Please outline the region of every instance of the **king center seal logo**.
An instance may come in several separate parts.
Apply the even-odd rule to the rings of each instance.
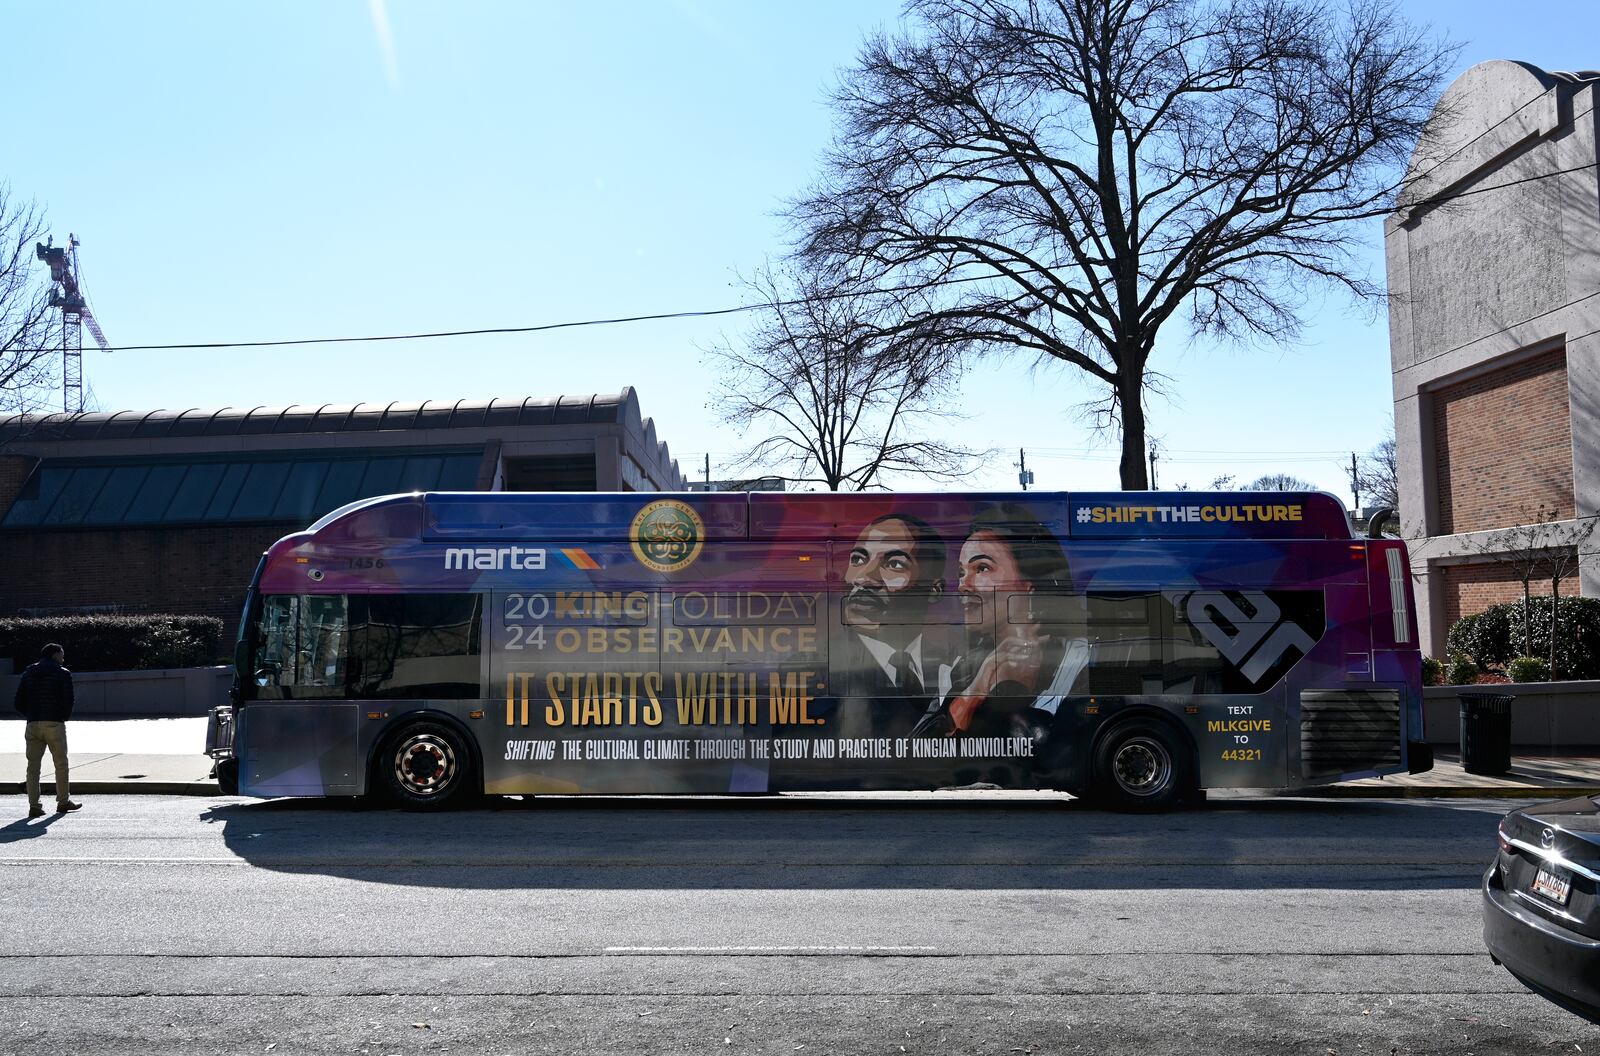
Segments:
[[[633,552],[642,564],[654,571],[668,574],[691,566],[701,553],[705,535],[704,523],[692,507],[678,500],[660,500],[645,505],[633,519],[630,532]]]

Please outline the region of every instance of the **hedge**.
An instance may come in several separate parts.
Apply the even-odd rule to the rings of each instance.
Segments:
[[[69,669],[82,672],[190,667],[225,662],[221,620],[213,617],[162,614],[158,615],[85,615],[36,618],[0,618],[0,658],[10,658],[15,671],[39,658],[43,645],[54,642],[63,645]]]
[[[1523,604],[1521,600],[1494,606],[1480,614],[1461,618],[1446,635],[1449,649],[1470,655],[1479,665],[1502,668],[1523,652]],[[1575,680],[1600,678],[1600,598],[1562,597],[1559,601],[1559,634],[1556,645],[1554,678]],[[1529,654],[1544,659],[1550,656],[1551,605],[1549,595],[1531,599],[1528,624],[1531,640]]]

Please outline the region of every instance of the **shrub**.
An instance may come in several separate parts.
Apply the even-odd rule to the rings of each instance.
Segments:
[[[1482,667],[1503,668],[1510,659],[1522,652],[1521,619],[1521,602],[1510,605],[1497,605],[1477,614],[1460,618],[1447,634],[1447,648],[1453,652],[1461,652],[1471,657]]]
[[[1475,684],[1480,673],[1480,668],[1471,658],[1463,653],[1456,653],[1452,655],[1448,671],[1448,683],[1454,685],[1466,685]]]
[[[1480,617],[1479,613],[1462,617],[1449,627],[1446,638],[1446,655],[1451,658],[1457,654],[1476,655],[1477,644],[1476,639],[1476,627]]]
[[[1422,681],[1425,686],[1436,686],[1443,684],[1444,670],[1443,664],[1438,659],[1430,657],[1424,657],[1422,661]]]
[[[1450,650],[1472,656],[1480,665],[1501,667],[1523,652],[1523,603],[1519,600],[1494,606],[1479,614],[1462,618],[1448,631],[1447,642]],[[1559,628],[1553,677],[1568,679],[1600,679],[1600,598],[1564,597],[1559,600]],[[1532,598],[1529,608],[1529,654],[1547,660],[1550,654],[1550,597],[1546,595]]]
[[[57,642],[66,649],[68,667],[76,671],[105,671],[197,666],[217,662],[222,655],[222,621],[213,617],[170,615],[91,615],[36,618],[0,618],[0,657],[10,657],[18,667],[37,659],[45,643]]]
[[[1541,682],[1548,681],[1550,677],[1549,665],[1545,659],[1529,656],[1521,656],[1512,660],[1507,667],[1507,673],[1512,682]]]

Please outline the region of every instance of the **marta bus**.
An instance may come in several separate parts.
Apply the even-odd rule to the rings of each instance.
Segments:
[[[1422,728],[1420,656],[1406,552],[1401,541],[1353,537],[1341,502],[1326,493],[1031,493],[1013,494],[672,494],[418,493],[356,501],[273,545],[257,567],[240,627],[232,705],[215,710],[207,743],[224,790],[257,797],[385,795],[414,810],[456,806],[480,794],[771,793],[793,790],[933,789],[971,785],[1064,790],[1119,809],[1167,809],[1206,788],[1276,788],[1431,768]]]

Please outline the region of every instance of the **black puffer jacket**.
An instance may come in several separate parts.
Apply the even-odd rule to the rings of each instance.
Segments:
[[[70,719],[74,704],[74,691],[70,672],[54,659],[42,659],[28,666],[21,676],[15,699],[15,710],[31,721],[53,721],[64,722]]]

